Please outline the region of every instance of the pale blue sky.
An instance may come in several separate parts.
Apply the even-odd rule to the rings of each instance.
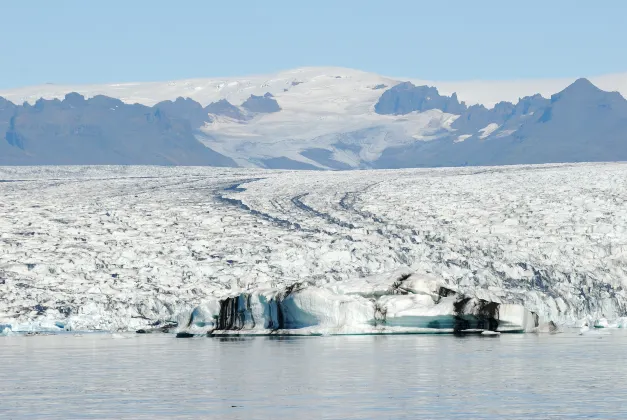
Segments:
[[[21,0],[0,2],[2,48],[0,58],[0,89],[48,82],[61,83],[90,83],[165,80],[182,78],[257,74],[303,66],[345,66],[388,75],[438,80],[534,78],[539,77],[575,77],[627,71],[627,1],[527,0],[522,2],[503,0],[433,0],[429,1],[411,0],[308,0],[189,0],[185,1],[145,0]]]

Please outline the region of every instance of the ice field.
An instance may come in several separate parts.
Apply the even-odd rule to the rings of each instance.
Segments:
[[[532,331],[552,329],[552,324],[622,326],[627,301],[623,283],[627,280],[627,164],[570,164],[560,165],[335,172],[273,171],[250,169],[139,167],[2,167],[0,175],[0,331],[128,331],[164,328],[179,332],[227,334],[329,334],[478,331]]]

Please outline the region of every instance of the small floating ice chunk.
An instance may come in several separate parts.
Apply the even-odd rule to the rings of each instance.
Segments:
[[[597,320],[596,320],[594,324],[594,327],[597,328],[609,328],[609,323],[607,319],[605,318],[601,318]]]

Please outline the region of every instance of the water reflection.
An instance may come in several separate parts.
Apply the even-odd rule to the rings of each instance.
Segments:
[[[627,377],[623,361],[627,335],[616,330],[611,336],[545,335],[505,335],[498,338],[434,336],[264,337],[226,337],[179,339],[164,335],[124,336],[98,335],[42,337],[6,337],[0,339],[0,398],[0,418],[39,417],[66,418],[158,418],[183,417],[206,418],[480,418],[486,419],[567,417],[626,418]]]

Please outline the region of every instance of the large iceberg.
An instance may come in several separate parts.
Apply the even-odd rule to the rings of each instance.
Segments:
[[[306,283],[296,283],[282,289],[264,289],[236,294],[193,309],[187,321],[182,322],[183,331],[193,334],[206,333],[211,335],[256,334],[304,334],[311,335],[344,334],[443,333],[468,333],[486,331],[511,332],[527,332],[537,330],[540,321],[539,316],[520,305],[487,300],[458,293],[443,282],[432,277],[406,274],[396,278],[377,275],[374,282],[362,279],[333,287],[320,287]]]

